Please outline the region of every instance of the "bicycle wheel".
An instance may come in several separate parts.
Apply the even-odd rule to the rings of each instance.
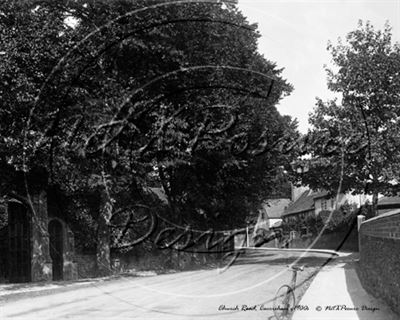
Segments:
[[[293,290],[290,286],[286,285],[282,285],[278,290],[274,298],[273,307],[274,314],[277,320],[281,320],[288,319],[290,313],[293,309],[295,305],[295,296]]]

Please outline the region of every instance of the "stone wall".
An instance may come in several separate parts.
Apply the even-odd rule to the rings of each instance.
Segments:
[[[232,256],[224,257],[224,255],[234,249],[234,242],[232,237],[227,243],[218,245],[217,247],[207,251],[206,248],[197,248],[200,252],[183,251],[179,251],[172,249],[159,249],[154,246],[151,250],[140,245],[135,246],[132,250],[124,253],[113,250],[111,250],[111,259],[110,274],[129,273],[134,273],[138,271],[154,271],[158,273],[163,273],[172,270],[193,270],[202,267],[219,265],[221,267],[225,266]],[[96,255],[94,252],[87,253],[77,252],[74,257],[74,264],[77,269],[77,274],[78,278],[90,278],[100,276],[97,266]]]
[[[95,252],[94,254],[75,254],[75,262],[77,266],[77,272],[78,278],[89,278],[96,277],[97,273],[96,256]]]
[[[222,260],[221,254],[199,253],[191,253],[173,250],[154,250],[146,253],[142,252],[137,253],[135,250],[127,253],[113,253],[111,256],[111,264],[110,268],[111,274],[128,273],[134,273],[138,271],[154,271],[158,273],[162,273],[169,270],[189,270],[196,269],[201,266],[205,266],[211,263],[215,263]],[[76,254],[74,260],[77,267],[78,279],[99,277],[96,261],[96,253],[91,254]]]
[[[383,299],[391,306],[393,310],[400,314],[400,210],[398,209],[366,221],[361,224],[360,233],[360,256],[359,273],[360,279],[364,287],[368,292],[377,297]]]

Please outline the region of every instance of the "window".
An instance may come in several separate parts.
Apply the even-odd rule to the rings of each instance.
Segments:
[[[321,204],[321,209],[323,210],[327,210],[327,200],[326,199],[322,199]]]

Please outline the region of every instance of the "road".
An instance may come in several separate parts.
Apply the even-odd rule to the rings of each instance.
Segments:
[[[149,277],[124,277],[112,280],[94,283],[85,287],[77,287],[67,291],[55,291],[50,294],[28,295],[7,300],[0,305],[0,318],[21,319],[247,319],[273,319],[272,300],[277,290],[282,284],[290,283],[291,274],[286,267],[288,263],[294,262],[302,253],[267,251],[261,249],[247,251],[231,266],[224,271],[218,270],[203,270],[160,275]],[[301,294],[305,290],[304,285],[330,255],[328,254],[309,253],[297,263],[307,265],[304,271],[299,273],[297,295]]]

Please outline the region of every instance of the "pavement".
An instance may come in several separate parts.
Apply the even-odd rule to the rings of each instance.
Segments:
[[[35,296],[49,294],[56,292],[62,292],[99,285],[105,283],[123,278],[125,275],[115,275],[111,276],[94,278],[79,279],[79,280],[42,282],[15,283],[7,284],[0,284],[0,304],[2,300],[17,299],[26,296]],[[132,272],[127,276],[131,277],[147,277],[155,276],[158,274],[153,271],[140,271],[136,272]]]
[[[358,261],[358,255],[354,254],[342,254],[340,258],[333,260],[321,269],[312,282],[299,303],[305,310],[298,309],[293,315],[292,320],[322,320],[326,319],[333,320],[337,319],[344,320],[396,320],[400,319],[400,315],[395,314],[383,301],[375,298],[366,292],[363,288],[357,275],[356,268]]]

